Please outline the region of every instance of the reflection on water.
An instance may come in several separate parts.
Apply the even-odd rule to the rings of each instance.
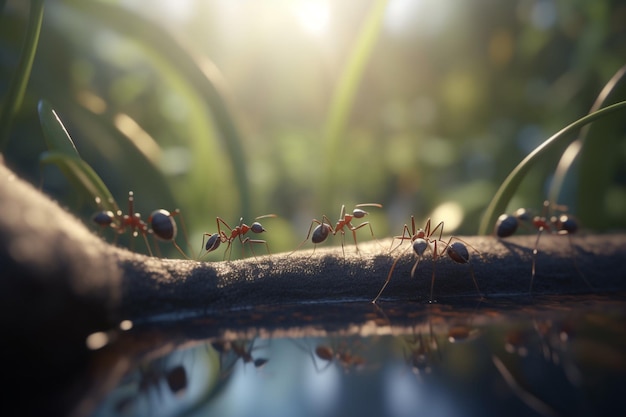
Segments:
[[[190,320],[185,324],[144,328],[137,326],[117,339],[128,346],[141,345],[127,370],[113,388],[100,397],[93,416],[197,416],[451,416],[583,416],[626,415],[626,305],[622,296],[612,297],[535,299],[522,304],[490,300],[467,306],[432,304],[384,305],[381,309],[370,305],[316,306],[269,309],[264,312],[240,312],[241,317],[230,317],[233,327],[217,324],[215,317]],[[331,321],[313,319],[315,309],[329,313]],[[243,325],[246,314],[251,321],[262,320],[266,325]],[[115,350],[114,344],[105,349]]]

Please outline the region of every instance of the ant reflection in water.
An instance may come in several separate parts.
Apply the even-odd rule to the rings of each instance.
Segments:
[[[437,338],[433,331],[432,323],[429,318],[429,331],[427,336],[423,335],[422,331],[418,331],[415,335],[415,328],[412,337],[405,337],[404,340],[406,346],[403,348],[405,361],[415,375],[430,374],[432,371],[432,367],[435,361],[442,361],[440,346]]]
[[[220,368],[224,370],[224,358],[230,357],[233,360],[225,367],[224,374],[225,375],[229,374],[233,369],[236,363],[240,360],[242,361],[245,371],[245,365],[252,363],[255,368],[258,369],[262,368],[270,359],[259,357],[255,358],[252,354],[253,350],[258,349],[254,346],[255,340],[254,338],[247,346],[247,341],[228,341],[220,340],[212,342],[211,345],[220,355]]]
[[[122,415],[136,415],[138,411],[140,398],[145,400],[148,405],[146,409],[149,413],[151,405],[157,405],[166,401],[171,401],[172,398],[179,398],[183,396],[188,386],[188,379],[187,372],[184,366],[180,364],[172,367],[166,367],[165,362],[161,360],[157,360],[139,367],[138,372],[133,374],[128,384],[136,384],[138,395],[134,393],[120,399],[115,405],[116,412]]]
[[[558,402],[549,401],[542,388],[548,380],[552,389],[557,385],[559,390],[570,390],[572,401],[568,401],[567,406],[573,411],[581,412],[580,407],[584,405],[576,401],[578,391],[582,385],[583,379],[581,371],[571,359],[571,355],[567,354],[568,344],[573,334],[573,322],[567,320],[556,322],[550,319],[539,321],[532,319],[533,327],[514,328],[506,334],[504,340],[504,348],[509,355],[492,355],[493,364],[513,393],[530,408],[542,415],[547,416],[568,415],[561,408],[565,405]],[[537,369],[541,369],[540,374],[532,371]],[[584,410],[581,415],[585,414]]]
[[[578,228],[578,223],[571,215],[567,214],[567,207],[565,206],[552,204],[548,201],[544,201],[541,216],[533,216],[528,209],[522,208],[518,209],[513,215],[507,214],[500,215],[496,223],[494,230],[495,235],[499,238],[505,238],[513,235],[517,230],[519,225],[523,225],[537,230],[537,235],[532,253],[531,279],[528,293],[532,293],[533,284],[536,273],[536,259],[538,252],[539,239],[544,231],[551,234],[562,235],[567,235],[569,241],[572,259],[576,270],[579,275],[590,289],[592,286],[578,267],[571,235],[577,232]],[[550,216],[550,210],[554,210],[556,214]]]
[[[346,372],[353,370],[359,370],[363,369],[366,363],[365,357],[355,354],[352,350],[348,348],[348,342],[344,341],[339,344],[327,344],[321,343],[316,345],[314,349],[294,341],[298,347],[309,354],[316,371],[320,373],[324,371],[334,364],[338,364]],[[320,362],[322,363],[320,367]]]

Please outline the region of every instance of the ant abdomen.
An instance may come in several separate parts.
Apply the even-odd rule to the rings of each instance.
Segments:
[[[450,258],[456,263],[465,264],[469,262],[469,253],[466,246],[460,242],[455,242],[447,246],[447,253]]]
[[[159,209],[152,212],[148,218],[148,222],[155,236],[165,241],[171,241],[175,239],[177,232],[177,227],[175,221],[174,221],[170,212],[163,209]]]
[[[498,237],[503,238],[511,236],[516,232],[519,223],[518,221],[518,217],[516,216],[505,214],[501,214],[497,220],[495,227],[495,232]]]
[[[325,241],[331,231],[331,230],[330,226],[324,223],[322,223],[315,228],[311,237],[311,239],[312,243],[317,244],[322,242]]]

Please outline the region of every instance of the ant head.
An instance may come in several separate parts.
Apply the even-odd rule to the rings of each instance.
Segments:
[[[207,239],[205,247],[206,251],[209,252],[216,250],[220,245],[221,243],[220,235],[218,233],[214,233]]]
[[[255,222],[250,226],[250,230],[255,233],[261,233],[266,231],[263,227],[259,222]]]
[[[356,208],[353,211],[353,216],[356,218],[362,218],[366,216],[369,213],[364,210]]]
[[[495,232],[497,236],[501,238],[508,237],[514,234],[517,229],[518,225],[518,217],[506,214],[501,214],[498,219],[495,226]]]
[[[464,264],[469,262],[469,253],[466,246],[460,242],[455,242],[448,246],[446,251],[448,255],[453,261],[457,263]]]

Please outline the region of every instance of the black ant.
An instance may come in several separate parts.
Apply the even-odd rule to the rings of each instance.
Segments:
[[[567,207],[555,204],[552,208],[560,214],[556,215],[548,216],[552,204],[547,200],[543,202],[542,216],[532,216],[529,210],[522,208],[518,209],[513,215],[505,214],[500,215],[496,223],[494,230],[497,237],[504,238],[511,236],[516,232],[520,224],[529,225],[537,230],[537,235],[532,255],[531,277],[529,293],[532,293],[533,284],[536,273],[536,259],[538,252],[538,244],[543,231],[553,234],[562,235],[567,235],[569,240],[572,253],[574,250],[571,235],[575,233],[578,229],[578,223],[574,218],[566,213]],[[575,256],[572,257],[575,267],[578,273],[584,281],[590,288],[592,287],[580,270],[577,265]]]
[[[375,207],[382,208],[382,205],[378,203],[364,203],[362,204],[357,204],[351,214],[346,214],[345,205],[342,205],[339,218],[334,227],[329,218],[324,214],[321,221],[313,219],[309,228],[307,236],[292,253],[296,251],[311,237],[311,241],[314,245],[314,251],[317,244],[321,243],[327,239],[330,234],[335,235],[340,232],[341,238],[342,251],[345,257],[344,242],[346,233],[345,228],[349,229],[352,233],[357,254],[359,251],[357,243],[356,231],[368,225],[372,237],[375,237],[370,223],[366,221],[356,226],[351,223],[354,218],[359,219],[363,218],[369,213],[359,207]],[[318,225],[313,229],[314,224]]]
[[[417,267],[427,248],[431,248],[433,262],[433,266],[431,282],[430,301],[433,302],[433,294],[435,278],[435,272],[436,262],[438,258],[443,256],[443,252],[439,252],[438,245],[442,245],[445,249],[445,254],[453,261],[460,264],[469,264],[471,276],[477,291],[482,298],[481,293],[474,275],[472,266],[469,260],[469,253],[466,246],[470,246],[476,253],[480,253],[468,243],[457,237],[453,236],[445,243],[442,239],[444,221],[440,222],[432,230],[430,217],[427,221],[424,229],[417,229],[415,223],[415,218],[411,215],[411,231],[405,223],[403,228],[403,232],[401,236],[395,236],[392,240],[392,247],[394,240],[400,240],[400,246],[404,240],[410,240],[417,259],[411,270],[411,276],[413,279]],[[390,281],[392,275],[397,263],[402,255],[399,255],[393,263],[383,286],[377,295],[371,302],[375,304]],[[438,233],[438,238],[433,238]]]
[[[247,243],[250,247],[251,252],[255,255],[251,244],[264,244],[269,255],[270,252],[268,244],[265,240],[255,239],[248,237],[242,238],[250,231],[257,234],[262,233],[266,231],[260,223],[255,221],[252,225],[248,225],[243,222],[243,217],[240,218],[239,225],[232,229],[221,217],[216,217],[218,233],[204,233],[201,251],[204,249],[206,254],[215,250],[219,247],[221,243],[227,243],[227,248],[224,253],[224,260],[227,253],[230,260],[232,249],[232,243],[237,237],[243,246]],[[257,217],[253,220],[258,220],[264,218],[276,217],[275,213]],[[228,234],[223,231],[221,224],[229,230]]]

